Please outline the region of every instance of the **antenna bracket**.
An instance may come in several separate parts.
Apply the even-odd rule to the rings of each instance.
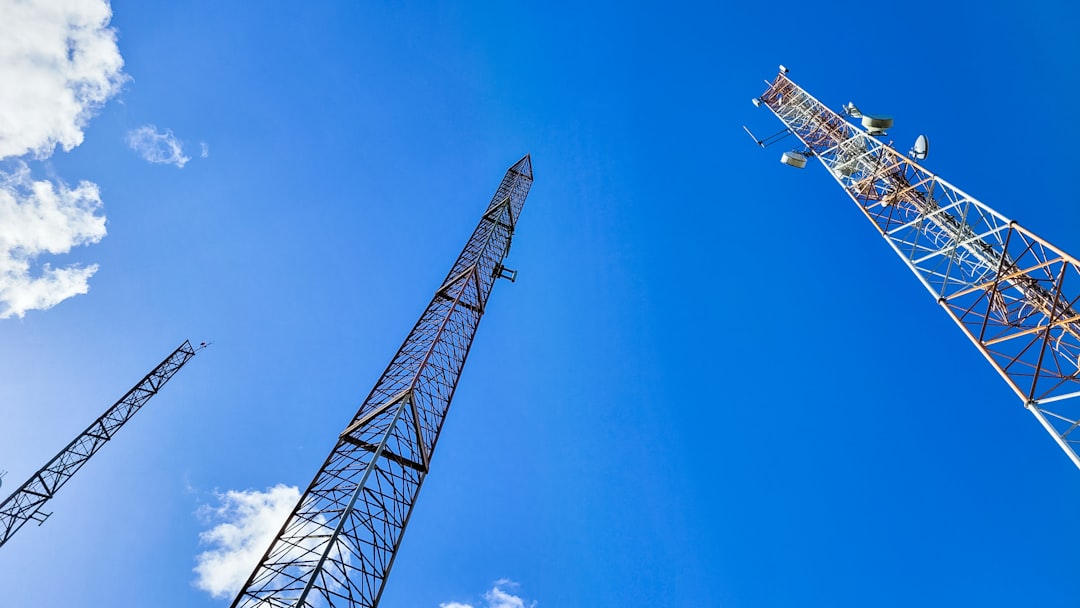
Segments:
[[[497,263],[493,271],[493,276],[510,280],[511,283],[516,282],[517,271],[506,268],[503,264]]]

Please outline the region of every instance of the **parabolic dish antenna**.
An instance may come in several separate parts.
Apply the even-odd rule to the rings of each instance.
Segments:
[[[916,160],[924,160],[928,155],[928,138],[924,135],[919,135],[914,144],[912,149],[909,151],[909,155]]]

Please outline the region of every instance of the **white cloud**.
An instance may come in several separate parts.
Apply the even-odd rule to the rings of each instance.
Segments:
[[[7,84],[0,88],[0,159],[30,155],[39,159],[48,158],[58,146],[68,151],[82,143],[88,119],[127,81],[114,30],[108,26],[112,11],[107,0],[25,0],[16,2],[0,1],[0,81]],[[58,181],[34,181],[26,164],[19,161],[12,172],[0,171],[0,318],[21,317],[29,310],[45,310],[68,298],[88,291],[88,279],[97,271],[97,265],[71,264],[58,269],[47,263],[32,269],[33,261],[42,254],[65,254],[75,246],[97,243],[106,235],[105,216],[96,214],[102,206],[97,185],[83,180],[74,189]]]
[[[246,581],[299,500],[300,494],[298,487],[279,484],[265,492],[254,491],[230,491],[218,497],[221,505],[215,508],[204,507],[203,514],[221,523],[200,534],[200,541],[216,547],[197,555],[195,571],[198,575],[195,583],[198,588],[208,592],[215,598],[225,598],[234,596]]]
[[[93,113],[119,90],[126,78],[122,72],[123,62],[116,43],[116,32],[108,26],[112,11],[106,0],[28,0],[15,2],[0,2],[0,82],[6,83],[0,90],[0,158],[31,154],[39,159],[49,157],[57,145],[68,151],[83,142],[83,130]]]
[[[508,593],[496,586],[492,589],[484,594],[485,601],[487,600],[489,608],[525,608],[526,604],[521,597]],[[529,606],[536,606],[534,602]]]
[[[493,588],[482,595],[486,603],[483,608],[534,608],[537,604],[536,600],[526,604],[524,599],[509,592],[517,588],[518,584],[508,579],[500,579],[494,583]],[[439,608],[475,608],[472,604],[456,602],[445,602],[439,604]]]
[[[158,132],[154,125],[148,124],[131,131],[127,135],[128,145],[150,163],[161,164],[172,164],[182,169],[191,158],[184,155],[181,143],[176,139],[171,130],[167,129],[163,132]]]
[[[201,158],[207,158],[209,155],[209,145],[205,142],[200,142],[201,154],[200,153]]]
[[[98,269],[97,264],[83,267],[75,263],[58,269],[46,263],[39,272],[31,273],[31,260],[43,254],[64,254],[76,246],[97,243],[106,235],[105,217],[96,213],[102,206],[97,186],[84,180],[74,190],[61,183],[32,180],[28,166],[20,163],[11,174],[0,173],[0,318],[21,317],[28,311],[47,309],[68,298],[88,291],[88,280]]]

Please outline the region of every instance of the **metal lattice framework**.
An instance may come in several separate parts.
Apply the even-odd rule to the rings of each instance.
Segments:
[[[782,69],[760,99],[806,147],[803,153],[817,157],[915,275],[1079,468],[1080,378],[1080,263],[1074,258],[930,172],[865,131],[854,126],[792,82]]]
[[[494,282],[501,277],[514,279],[514,273],[503,268],[517,221],[532,183],[531,158],[527,155],[508,170],[472,236],[428,306],[363,404],[339,437],[334,448],[231,606],[235,607],[371,607],[377,605],[434,450],[457,383]]]
[[[41,509],[76,472],[115,435],[117,431],[141,409],[197,352],[186,340],[172,353],[45,465],[9,496],[0,506],[0,546],[7,542],[25,523],[32,520],[41,525],[52,513],[42,513]]]

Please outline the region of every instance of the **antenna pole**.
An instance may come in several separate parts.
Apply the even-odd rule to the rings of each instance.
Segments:
[[[791,129],[785,129],[759,140],[749,129],[745,124],[743,128],[754,141],[758,145],[763,148],[765,148],[783,139],[792,134]]]
[[[27,521],[36,521],[40,526],[52,513],[42,513],[41,509],[74,474],[107,442],[112,439],[118,430],[140,410],[195,353],[190,343],[186,341],[180,346],[37,472],[0,504],[0,546],[4,545]]]
[[[1080,261],[949,183],[847,121],[790,80],[782,69],[760,99],[814,154],[913,274],[982,354],[1075,465],[1080,468],[1080,273]]]

